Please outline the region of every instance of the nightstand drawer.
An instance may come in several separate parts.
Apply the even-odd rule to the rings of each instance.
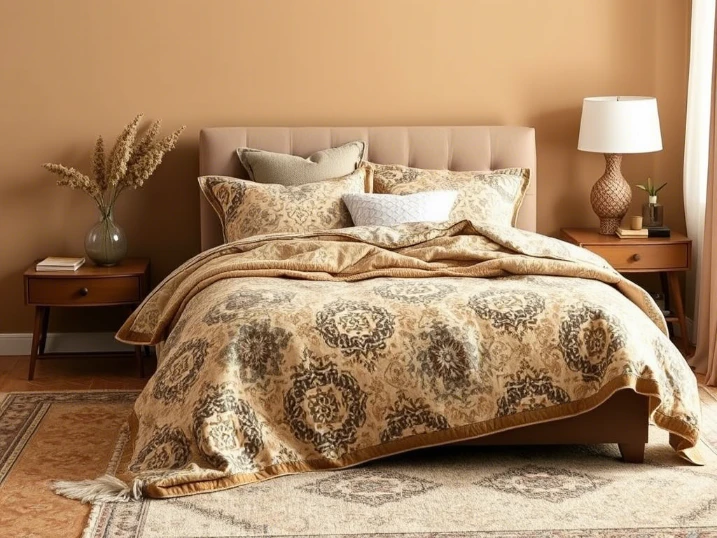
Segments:
[[[129,303],[138,303],[141,299],[140,279],[136,277],[94,278],[57,278],[47,277],[37,278],[29,277],[28,281],[27,296],[28,304],[45,305],[87,306]]]
[[[689,266],[689,249],[688,244],[657,244],[653,245],[637,244],[625,244],[623,245],[590,245],[589,250],[603,257],[618,271],[661,270],[686,270]]]

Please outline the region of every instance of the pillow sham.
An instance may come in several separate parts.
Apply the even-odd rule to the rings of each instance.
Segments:
[[[216,176],[204,176],[199,178],[200,188],[219,216],[222,226],[225,242],[230,242],[256,235],[283,232],[293,232],[300,233],[341,228],[351,226],[352,222],[349,212],[342,200],[342,195],[350,193],[362,193],[369,170],[364,166],[352,173],[340,178],[291,187],[275,184],[261,184],[232,177]]]
[[[479,222],[487,222],[495,225],[514,226],[530,179],[530,169],[518,168],[503,169],[491,171],[467,171],[427,170],[398,165],[381,165],[372,163],[373,175],[373,191],[377,193],[396,194],[409,194],[434,190],[456,190],[459,194],[450,216],[451,222],[467,219]]]
[[[250,148],[238,148],[236,152],[250,179],[256,182],[265,184],[269,183],[290,186],[301,185],[345,176],[355,171],[363,161],[366,145],[363,141],[355,141],[337,147],[319,151],[306,158],[288,154],[277,153]]]
[[[359,226],[391,226],[399,224],[414,222],[444,222],[448,220],[452,209],[458,195],[458,191],[428,191],[406,195],[376,194],[344,194],[342,198],[351,215],[354,225]]]

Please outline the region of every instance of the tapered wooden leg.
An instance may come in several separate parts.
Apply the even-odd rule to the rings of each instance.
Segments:
[[[32,343],[28,376],[28,380],[33,380],[38,352],[42,335],[48,308],[43,306],[37,306],[35,310],[35,317],[33,331]]]
[[[619,449],[623,459],[627,463],[643,463],[644,459],[645,443],[619,443]]]
[[[689,354],[689,337],[687,331],[687,327],[679,282],[678,273],[676,272],[668,272],[668,280],[671,298],[674,305],[675,315],[677,317],[680,328],[683,351],[685,355]]]
[[[43,316],[42,325],[39,344],[39,354],[45,353],[46,344],[50,313],[50,308],[45,306]]]
[[[664,310],[671,312],[671,305],[670,290],[667,276],[667,272],[660,272],[659,275],[661,287],[661,291],[664,297]],[[668,333],[671,339],[674,335],[673,328],[673,324],[668,322]]]

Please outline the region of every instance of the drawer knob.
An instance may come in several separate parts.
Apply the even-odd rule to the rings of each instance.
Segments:
[[[636,262],[641,260],[641,255],[638,253],[637,253],[632,256],[632,260]]]
[[[81,296],[87,296],[89,292],[88,288],[84,287],[80,289],[79,292]]]

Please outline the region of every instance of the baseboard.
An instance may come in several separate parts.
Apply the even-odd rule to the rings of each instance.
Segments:
[[[115,332],[95,332],[91,333],[48,333],[45,352],[62,352],[66,353],[83,352],[103,352],[126,351],[131,350],[131,346],[118,342],[114,337]],[[31,349],[32,333],[5,333],[0,335],[0,355],[29,355]]]

